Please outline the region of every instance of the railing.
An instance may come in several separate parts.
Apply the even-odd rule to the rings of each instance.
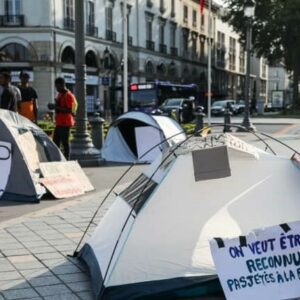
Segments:
[[[63,25],[65,30],[74,31],[75,27],[75,23],[74,19],[68,18],[64,18],[64,22]]]
[[[171,55],[174,56],[178,56],[178,48],[174,47],[171,47],[170,50]]]
[[[164,44],[159,44],[159,49],[160,53],[166,54],[167,52],[167,46]]]
[[[89,36],[98,37],[98,27],[93,26],[95,25],[87,24],[86,27],[86,34]]]
[[[153,41],[147,40],[146,41],[146,47],[149,51],[150,50],[154,51],[155,47],[155,43]]]
[[[0,25],[3,27],[19,27],[24,26],[24,15],[3,15],[1,16],[0,17]]]
[[[114,42],[116,41],[116,32],[110,30],[106,30],[106,39]]]

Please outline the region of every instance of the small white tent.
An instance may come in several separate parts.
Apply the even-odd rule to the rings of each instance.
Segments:
[[[123,114],[112,123],[108,131],[102,150],[102,158],[108,161],[130,163],[135,162],[144,163],[151,162],[161,155],[163,150],[182,141],[186,138],[184,131],[178,123],[173,119],[163,116],[154,116],[139,112],[128,112],[130,113]],[[144,154],[153,147],[156,147],[154,149],[145,155]]]
[[[174,299],[180,296],[194,296],[207,295],[218,285],[216,273],[209,247],[209,240],[215,237],[234,237],[247,234],[254,229],[299,220],[300,203],[299,199],[300,189],[300,170],[287,158],[274,156],[251,146],[229,135],[222,135],[214,139],[214,147],[210,148],[196,138],[185,143],[173,153],[169,152],[156,161],[127,188],[118,196],[90,238],[83,247],[79,255],[87,264],[91,273],[94,291],[98,299],[112,300],[121,299]]]

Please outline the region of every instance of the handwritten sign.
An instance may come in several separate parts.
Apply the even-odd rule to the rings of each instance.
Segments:
[[[65,162],[54,162],[40,163],[39,167],[40,167],[41,174],[46,178],[62,176],[69,176],[76,177],[78,181],[80,188],[87,192],[94,190],[94,188],[80,166],[77,161],[67,161]]]
[[[41,178],[40,181],[50,192],[55,198],[65,198],[72,197],[84,194],[84,190],[81,187],[79,183],[77,178],[69,175],[65,175],[63,176],[54,176],[46,178]]]
[[[244,237],[229,239],[214,239],[210,241],[211,251],[217,272],[227,300],[242,300],[288,299],[300,297],[300,221],[276,226],[263,229],[256,230]]]

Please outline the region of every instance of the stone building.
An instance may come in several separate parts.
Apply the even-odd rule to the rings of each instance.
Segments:
[[[129,83],[159,80],[166,80],[174,82],[197,83],[205,95],[207,79],[208,12],[206,6],[202,16],[199,10],[199,0],[128,0],[128,5]],[[41,114],[47,110],[47,104],[55,98],[54,79],[58,76],[64,76],[71,90],[75,85],[75,39],[74,35],[75,21],[75,13],[74,0],[0,0],[0,37],[0,68],[8,68],[12,71],[14,83],[18,81],[18,73],[23,70],[30,72],[33,85],[38,91]],[[104,106],[110,106],[113,113],[118,113],[117,109],[122,101],[122,63],[123,55],[122,0],[86,0],[85,10],[86,22],[87,110],[92,112],[100,99]],[[219,8],[213,4],[212,22],[213,66],[213,93],[216,98],[225,97],[239,98],[245,71],[243,51],[239,46],[237,34],[230,32],[230,28],[220,20],[217,12]]]

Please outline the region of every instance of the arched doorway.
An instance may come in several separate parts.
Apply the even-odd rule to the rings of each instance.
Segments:
[[[0,61],[5,62],[27,62],[32,61],[32,56],[28,49],[22,45],[17,43],[9,43],[0,49]]]
[[[67,46],[63,51],[61,57],[61,62],[65,64],[73,64],[74,66],[75,62],[75,53],[74,49],[70,46]]]

